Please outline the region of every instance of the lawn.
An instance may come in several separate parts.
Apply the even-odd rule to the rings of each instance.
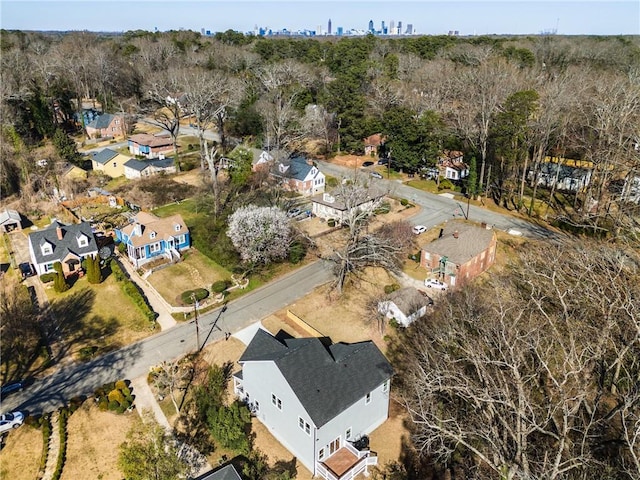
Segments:
[[[2,454],[0,462],[0,478],[4,479],[21,480],[33,480],[36,476],[38,472],[43,445],[43,438],[42,431],[25,425],[9,433],[6,439],[6,443],[2,450]]]
[[[177,214],[180,214],[187,225],[192,226],[195,220],[201,215],[206,214],[205,209],[198,205],[198,204],[194,198],[190,198],[182,201],[173,203],[154,209],[152,213],[159,217],[164,218]]]
[[[100,354],[134,342],[151,334],[150,322],[145,319],[138,307],[123,293],[119,284],[112,274],[100,284],[95,285],[89,284],[86,276],[80,279],[66,292],[58,293],[53,290],[52,283],[47,285],[46,291],[50,301],[54,318],[65,319],[61,324],[62,332],[72,355],[77,355],[82,347],[97,347],[95,354]]]
[[[179,299],[180,294],[185,291],[197,288],[204,288],[209,289],[212,283],[218,280],[230,279],[231,273],[199,252],[194,248],[183,253],[183,261],[157,271],[150,275],[147,279],[166,301],[171,304],[177,306],[180,304]]]

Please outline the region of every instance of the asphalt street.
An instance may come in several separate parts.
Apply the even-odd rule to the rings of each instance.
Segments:
[[[132,379],[145,374],[154,365],[178,358],[196,349],[196,328],[195,319],[85,363],[78,363],[66,366],[48,377],[37,380],[23,391],[12,395],[2,402],[2,412],[20,410],[30,414],[53,410],[74,396],[91,395],[94,390],[105,383],[124,378]],[[222,307],[200,316],[198,320],[200,346],[224,339],[226,332],[233,333],[292,303],[332,278],[331,265],[325,261],[320,260],[303,267],[228,304],[226,308]]]

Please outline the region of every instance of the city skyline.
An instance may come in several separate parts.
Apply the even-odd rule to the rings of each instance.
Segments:
[[[295,2],[258,0],[176,2],[151,0],[124,1],[120,0],[95,0],[91,2],[72,0],[36,0],[4,1],[0,1],[0,20],[3,28],[26,30],[82,30],[120,32],[130,30],[176,30],[180,29],[222,31],[230,29],[243,32],[253,32],[255,25],[276,31],[285,29],[291,31],[326,29],[331,18],[333,32],[353,29],[367,32],[371,20],[378,31],[383,20],[389,28],[392,21],[402,23],[402,35],[409,23],[418,34],[446,34],[451,31],[457,31],[462,35],[501,34],[535,34],[552,31],[569,35],[591,34],[600,35],[640,34],[640,3],[636,0],[580,0],[557,1],[545,0],[516,2],[475,0],[457,1],[406,1],[394,2],[382,0],[340,2],[336,1],[301,0]]]

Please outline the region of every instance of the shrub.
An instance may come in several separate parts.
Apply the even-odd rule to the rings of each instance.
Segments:
[[[134,302],[149,321],[152,322],[155,320],[156,316],[147,303],[146,299],[143,297],[138,288],[132,281],[127,278],[117,262],[111,261],[110,265],[115,278],[120,283],[122,291]]]
[[[222,279],[224,280],[219,280],[215,282],[211,285],[211,291],[214,293],[221,293],[231,286],[231,282],[227,279]]]
[[[131,397],[131,392],[129,388],[128,387],[124,387],[124,388],[119,389],[125,397],[125,398],[130,397]]]
[[[400,289],[400,287],[399,285],[394,283],[394,284],[385,285],[384,287],[384,291],[387,295],[392,293]]]
[[[127,384],[125,380],[119,380],[115,382],[114,387],[116,389],[123,391],[126,389],[127,389]]]
[[[98,406],[99,410],[102,411],[107,411],[109,405],[107,400],[105,399],[103,399],[99,401]]]
[[[40,280],[44,283],[48,283],[54,281],[57,276],[57,273],[53,272],[48,272],[50,273],[47,273],[40,275]]]
[[[86,398],[87,397],[81,396],[78,396],[71,398],[69,402],[69,412],[72,413],[76,411],[84,402]]]
[[[296,264],[303,260],[306,255],[307,249],[306,245],[304,242],[297,240],[291,246],[289,252],[289,260],[291,264]]]
[[[453,190],[454,186],[450,180],[446,179],[442,179],[439,183],[438,188],[438,190]]]
[[[122,242],[118,244],[117,247],[119,253],[125,253],[126,249],[126,245]]]
[[[386,214],[390,212],[391,207],[389,203],[387,202],[383,202],[378,208],[374,210],[374,214],[378,215],[382,214]]]
[[[328,219],[327,223],[329,227],[335,227],[336,224],[335,219],[331,218],[329,219]]]
[[[191,290],[186,291],[181,294],[181,299],[183,303],[189,305],[193,304],[197,301],[200,301],[208,297],[209,293],[206,289],[200,288],[199,289]]]
[[[95,346],[85,346],[87,347],[82,347],[79,351],[79,359],[82,361],[87,361],[91,359],[95,354],[99,347]]]
[[[400,201],[400,202],[402,206],[406,206],[410,203],[409,202],[406,198],[402,198]]]
[[[111,411],[117,411],[120,406],[120,404],[116,401],[109,401],[108,404],[108,410]]]
[[[395,318],[391,318],[389,321],[389,324],[392,328],[397,329],[399,327],[399,323],[398,322]]]
[[[118,403],[120,405],[126,402],[123,393],[119,390],[115,389],[110,392],[109,391],[108,397],[109,403],[110,403],[114,401]]]

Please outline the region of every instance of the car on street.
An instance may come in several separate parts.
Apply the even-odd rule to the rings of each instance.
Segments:
[[[295,208],[291,208],[287,213],[288,217],[292,218],[297,216],[301,213],[301,209],[296,207]]]
[[[17,428],[23,424],[24,420],[24,413],[17,411],[11,413],[7,413],[1,416],[0,417],[0,433],[3,433],[12,429]]]
[[[7,383],[3,384],[0,388],[0,398],[3,399],[8,395],[17,391],[22,391],[25,385],[23,381],[14,381]]]
[[[367,161],[363,162],[362,166],[364,167],[368,167],[374,165],[374,162],[372,161]]]
[[[424,281],[426,287],[428,288],[432,288],[442,290],[446,290],[448,287],[448,285],[436,279],[432,279],[428,278]]]
[[[389,159],[387,158],[380,158],[377,163],[379,165],[388,165],[389,163]]]
[[[380,173],[373,171],[375,172],[371,172],[371,176],[378,179],[382,179],[383,177]]]
[[[422,225],[417,225],[413,227],[413,230],[414,234],[418,235],[425,232],[427,230],[426,226]]]

